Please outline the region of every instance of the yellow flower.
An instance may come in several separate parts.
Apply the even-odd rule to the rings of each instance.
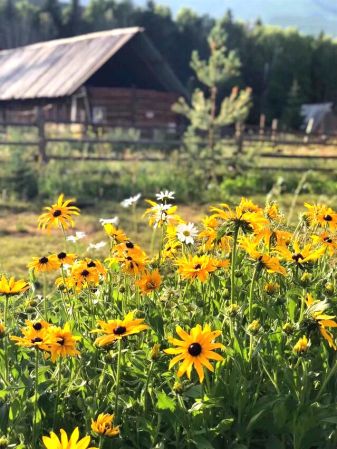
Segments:
[[[43,350],[48,351],[49,347],[50,340],[49,331],[50,324],[42,320],[34,322],[28,320],[25,322],[26,326],[20,330],[22,331],[23,337],[13,336],[10,337],[11,340],[17,342],[15,343],[19,346],[30,348],[37,348]]]
[[[34,271],[41,272],[49,272],[57,270],[60,266],[60,264],[56,256],[55,255],[51,255],[49,256],[37,257],[33,257],[32,261],[27,265],[29,269],[33,269]]]
[[[168,338],[168,342],[178,347],[164,350],[165,353],[176,356],[171,361],[169,365],[169,370],[177,363],[181,361],[177,374],[179,378],[186,373],[188,378],[190,379],[193,366],[198,374],[200,382],[203,382],[204,378],[204,367],[213,372],[215,371],[209,360],[223,361],[223,357],[212,350],[217,349],[221,349],[225,347],[220,343],[214,343],[214,340],[221,335],[221,331],[211,331],[210,327],[207,323],[203,329],[200,325],[198,325],[191,329],[190,333],[188,333],[179,326],[176,327],[176,333],[180,336],[181,340],[174,338]]]
[[[312,205],[305,202],[304,206],[309,210],[305,215],[307,218],[311,227],[317,226],[317,225],[325,228],[328,227],[332,230],[335,230],[337,227],[337,213],[331,208],[324,205],[314,204]]]
[[[321,257],[326,249],[322,248],[315,249],[311,243],[306,244],[301,247],[298,241],[293,241],[291,247],[278,246],[274,249],[280,254],[280,256],[288,262],[295,264],[301,267],[306,263],[315,261]]]
[[[149,225],[155,227],[153,228],[161,227],[165,224],[176,224],[182,221],[179,215],[175,214],[176,210],[177,210],[177,206],[173,206],[168,204],[157,203],[151,200],[145,200],[151,207],[145,211],[144,216],[149,215]]]
[[[293,350],[297,353],[303,353],[307,351],[309,349],[310,345],[310,339],[309,342],[306,336],[301,337],[294,346]]]
[[[129,312],[122,321],[121,319],[110,320],[106,322],[99,320],[98,323],[101,329],[95,329],[91,332],[99,333],[103,333],[104,335],[96,339],[95,344],[101,347],[103,347],[111,344],[117,340],[124,338],[124,337],[138,333],[149,328],[148,324],[144,324],[144,319],[134,319],[134,312]]]
[[[195,256],[184,257],[176,261],[176,265],[178,266],[178,271],[183,279],[189,279],[193,280],[198,278],[201,282],[205,282],[208,278],[209,274],[217,269],[217,261],[213,259],[207,255],[199,256],[195,255]]]
[[[0,339],[4,337],[6,333],[6,330],[4,325],[2,325],[4,324],[0,322]]]
[[[68,322],[63,329],[61,327],[51,326],[49,329],[49,337],[51,342],[49,345],[48,350],[50,353],[52,362],[54,362],[60,357],[75,356],[79,354],[79,352],[76,348],[76,342],[81,338],[72,335]]]
[[[10,277],[8,280],[4,275],[2,275],[0,281],[0,294],[7,296],[16,295],[21,293],[24,292],[29,289],[29,285],[26,281],[22,280],[19,280],[15,281],[14,277]]]
[[[65,265],[63,264],[72,265],[77,257],[76,254],[71,253],[67,253],[63,251],[55,255],[60,265],[61,266]]]
[[[74,197],[64,201],[64,196],[62,193],[58,198],[57,202],[51,206],[46,207],[44,208],[47,212],[42,213],[39,217],[38,222],[38,227],[41,229],[50,229],[54,226],[56,228],[60,226],[64,229],[74,226],[74,222],[71,215],[79,215],[79,210],[77,207],[70,205],[75,201]]]
[[[326,232],[321,233],[323,234],[317,235],[312,235],[312,239],[315,244],[319,244],[328,251],[330,256],[334,255],[336,253],[337,247],[337,242],[335,237]]]
[[[259,265],[260,267],[265,269],[269,272],[278,273],[285,276],[286,275],[286,271],[284,267],[282,267],[278,258],[265,253],[256,249],[259,244],[259,242],[255,237],[254,241],[248,238],[241,238],[240,241],[240,246],[244,248],[251,258],[255,260]]]
[[[280,287],[281,286],[277,283],[273,282],[269,282],[264,285],[264,291],[269,295],[273,295],[279,291]]]
[[[151,293],[159,288],[161,284],[161,278],[160,274],[158,270],[155,270],[150,273],[145,273],[135,284],[139,287],[143,294],[147,294]]]
[[[92,431],[100,435],[108,437],[113,437],[118,435],[120,431],[119,430],[119,426],[113,426],[113,423],[114,415],[106,414],[101,413],[103,414],[99,414],[96,420],[92,420],[91,427]]]
[[[79,430],[77,426],[72,433],[69,439],[66,433],[62,428],[60,431],[60,439],[54,432],[50,432],[50,437],[44,436],[42,437],[43,443],[46,449],[98,449],[93,447],[88,448],[91,439],[89,435],[79,440]]]
[[[320,333],[327,342],[328,342],[329,346],[335,350],[337,350],[337,347],[334,340],[333,335],[327,328],[337,328],[337,322],[333,320],[336,318],[335,315],[328,315],[324,313],[329,306],[327,301],[320,301],[314,300],[313,296],[308,292],[306,302],[308,308],[307,313],[310,318],[315,321]]]
[[[124,242],[128,240],[126,234],[121,230],[117,228],[112,224],[111,223],[107,223],[105,224],[104,225],[104,229],[108,236],[112,238],[113,239],[115,243],[120,243]]]

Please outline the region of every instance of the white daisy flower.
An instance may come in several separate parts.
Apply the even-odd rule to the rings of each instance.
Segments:
[[[198,230],[197,229],[193,223],[190,223],[186,224],[182,224],[178,225],[176,229],[177,231],[177,237],[180,242],[187,244],[192,244],[194,243],[194,239],[197,235],[198,234]]]
[[[68,241],[70,241],[74,243],[83,238],[86,237],[86,233],[85,233],[81,231],[77,231],[74,235],[67,236],[66,239]]]
[[[162,191],[158,194],[156,194],[156,197],[158,201],[163,201],[175,199],[174,198],[175,193],[176,192],[172,191],[164,190],[166,191]]]
[[[119,226],[118,225],[120,221],[120,220],[118,216],[116,216],[114,217],[109,219],[101,218],[99,220],[102,226],[104,226],[106,224],[111,224],[115,226]]]
[[[141,193],[138,193],[138,194],[134,196],[124,200],[120,203],[124,208],[129,208],[131,206],[136,204],[141,197]]]
[[[101,241],[95,244],[96,243],[90,243],[87,249],[87,251],[94,250],[98,250],[106,246],[107,242],[105,241]]]

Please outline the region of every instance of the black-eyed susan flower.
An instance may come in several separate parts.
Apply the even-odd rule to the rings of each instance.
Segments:
[[[286,275],[286,271],[284,267],[282,267],[278,258],[274,256],[269,255],[264,248],[258,250],[259,242],[257,238],[252,239],[246,238],[241,238],[240,241],[240,246],[245,249],[245,250],[249,255],[252,259],[256,261],[260,269],[265,269],[269,272],[283,274],[281,275]]]
[[[80,337],[74,336],[71,331],[68,323],[67,322],[63,328],[55,326],[50,326],[48,330],[49,337],[49,341],[48,350],[50,353],[52,362],[54,362],[60,357],[76,356],[80,353],[76,348],[76,344]]]
[[[29,285],[26,281],[21,279],[16,281],[14,277],[6,278],[3,274],[0,279],[0,295],[11,296],[13,295],[17,295],[26,291],[29,289]]]
[[[38,257],[33,257],[31,262],[27,265],[28,268],[33,270],[37,272],[49,272],[54,271],[59,269],[60,265],[59,261],[55,255],[50,255],[46,256]]]
[[[329,346],[335,350],[337,349],[333,334],[326,328],[337,328],[337,323],[335,320],[335,315],[328,315],[324,312],[328,309],[329,305],[326,300],[322,301],[314,300],[313,296],[309,292],[306,297],[307,311],[307,315],[308,319],[304,321],[304,325],[308,328],[309,332],[313,332],[318,329],[320,333],[327,342]]]
[[[223,357],[214,351],[214,349],[221,349],[225,347],[220,343],[214,343],[214,340],[221,335],[221,331],[211,331],[210,326],[206,324],[203,329],[201,325],[194,326],[189,333],[185,331],[179,326],[176,327],[176,331],[181,340],[172,337],[168,338],[169,343],[173,344],[177,348],[169,348],[163,351],[170,355],[175,355],[168,366],[170,370],[176,363],[181,362],[177,373],[178,377],[182,377],[185,373],[190,380],[192,368],[194,367],[199,377],[200,382],[203,382],[204,378],[204,367],[213,372],[214,369],[209,360],[223,361]]]
[[[44,207],[45,212],[40,215],[38,221],[38,227],[41,229],[50,229],[54,226],[56,228],[61,226],[64,230],[74,225],[74,221],[72,217],[74,215],[79,215],[80,211],[77,207],[71,204],[75,202],[75,198],[64,200],[64,194],[60,194],[58,198],[57,202],[51,206]]]
[[[149,216],[149,225],[155,227],[153,228],[158,228],[168,224],[176,224],[181,222],[182,220],[179,215],[176,214],[177,207],[170,204],[157,203],[151,200],[145,200],[151,207],[145,211],[144,216]]]
[[[34,322],[27,320],[25,321],[26,326],[21,329],[22,337],[16,336],[11,336],[10,339],[15,342],[19,346],[30,348],[35,348],[43,350],[48,351],[49,347],[50,339],[49,330],[50,324],[42,320]]]
[[[308,340],[306,336],[304,336],[300,338],[294,346],[293,350],[298,354],[301,354],[306,353],[310,346],[310,340]]]
[[[160,287],[161,283],[161,276],[158,270],[153,270],[155,271],[145,273],[137,282],[136,280],[136,284],[140,289],[143,294],[149,294],[156,290]]]
[[[110,223],[107,223],[103,225],[103,226],[106,233],[113,241],[113,242],[117,244],[120,243],[127,241],[128,239],[125,233],[120,229],[119,229],[114,225]]]
[[[280,286],[278,283],[274,282],[269,282],[265,284],[263,288],[266,293],[271,296],[279,292]]]
[[[120,426],[113,426],[114,415],[101,413],[98,416],[95,421],[92,418],[91,429],[92,431],[99,435],[107,437],[111,437],[118,436],[120,432],[119,427]]]
[[[296,265],[301,268],[302,268],[304,264],[318,260],[324,253],[325,249],[321,247],[320,248],[316,248],[310,243],[301,246],[299,242],[294,240],[289,247],[283,246],[278,246],[274,249],[279,253],[280,257],[288,262]]]
[[[326,249],[326,250],[329,254],[331,256],[335,254],[337,250],[337,242],[336,237],[326,232],[321,233],[323,234],[317,235],[312,235],[311,237],[314,243],[321,246]]]
[[[98,321],[98,325],[100,326],[100,329],[94,329],[92,332],[105,334],[96,339],[95,344],[101,347],[109,345],[116,341],[128,336],[138,333],[149,328],[149,326],[144,323],[144,319],[134,319],[134,312],[129,312],[123,320],[119,319],[109,320],[108,322],[102,321]]]
[[[4,324],[0,322],[0,339],[4,337],[6,333],[6,330]]]
[[[50,432],[50,436],[43,436],[42,439],[44,445],[46,449],[98,449],[94,447],[88,447],[90,443],[91,438],[90,436],[86,436],[80,439],[79,430],[76,426],[69,439],[66,432],[62,429],[60,429],[60,439],[54,432]]]
[[[72,253],[66,253],[65,251],[61,251],[55,255],[58,261],[60,266],[67,265],[72,265],[76,259],[77,258],[76,254]]]
[[[200,256],[196,255],[181,258],[176,261],[176,265],[178,266],[178,271],[182,278],[191,280],[198,279],[202,282],[206,281],[210,273],[214,271],[218,268],[217,261],[211,257],[207,255]]]
[[[320,226],[326,228],[328,227],[331,230],[337,230],[337,214],[334,210],[329,207],[325,205],[304,203],[304,205],[308,210],[305,215],[311,227]]]

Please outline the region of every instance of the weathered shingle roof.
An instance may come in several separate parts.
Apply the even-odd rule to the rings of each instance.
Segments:
[[[136,35],[142,35],[147,51],[150,50],[151,55],[150,59],[157,62],[157,66],[163,78],[163,82],[176,91],[182,93],[184,89],[173,73],[169,66],[164,62],[158,52],[144,35],[141,27],[117,29],[39,43],[8,50],[0,51],[0,101],[15,100],[22,100],[38,98],[51,98],[62,97],[71,95],[115,54],[120,49]]]

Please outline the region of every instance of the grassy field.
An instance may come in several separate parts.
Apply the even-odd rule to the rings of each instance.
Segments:
[[[49,234],[37,229],[37,218],[41,211],[41,203],[28,203],[18,202],[14,204],[0,203],[0,271],[19,276],[26,276],[27,264],[33,256],[42,256],[41,250],[45,254],[59,252],[64,250],[62,240],[59,232],[54,230]],[[67,250],[82,255],[104,258],[108,255],[108,246],[98,250],[88,250],[89,244],[107,240],[98,218],[110,218],[117,215],[120,219],[120,225],[134,241],[144,247],[146,251],[150,251],[152,232],[143,216],[146,206],[145,199],[141,199],[134,215],[130,210],[124,208],[118,203],[103,201],[99,202],[93,207],[82,209],[81,219],[77,220],[78,226],[73,230],[68,231],[69,235],[79,231],[85,232],[86,237],[76,243],[68,242]],[[208,204],[182,204],[178,206],[181,216],[187,221],[198,222],[208,210]],[[299,195],[294,205],[292,221],[296,219],[296,215],[299,210],[304,210],[303,202],[308,200],[312,201],[319,200],[327,201],[327,196],[309,195]],[[287,194],[278,198],[287,216],[292,205],[293,195]],[[265,195],[255,195],[253,199],[263,205],[266,199]],[[240,197],[231,197],[229,203],[237,201]],[[335,206],[337,202],[333,197],[329,204]],[[219,202],[227,202],[229,198],[219,198]],[[156,236],[155,242],[160,237]]]

